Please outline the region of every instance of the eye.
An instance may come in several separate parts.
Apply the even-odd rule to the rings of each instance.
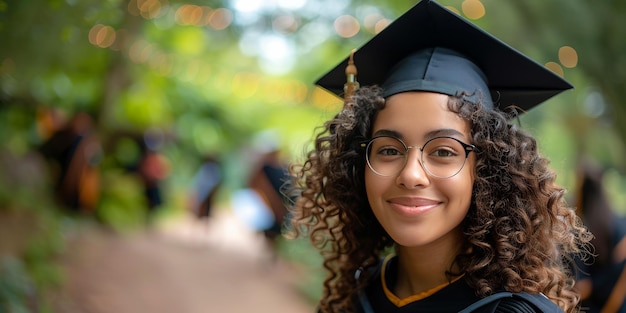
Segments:
[[[377,150],[377,154],[383,156],[399,156],[404,154],[404,152],[398,148],[393,146],[385,146],[387,147],[382,147]]]
[[[449,159],[461,157],[463,156],[463,146],[457,141],[450,138],[444,138],[436,138],[428,142],[424,147],[423,151],[424,155],[429,158],[442,160],[445,159]]]
[[[458,153],[452,149],[447,147],[439,147],[429,152],[428,155],[435,157],[454,157],[458,155]]]
[[[370,144],[370,149],[368,153],[371,157],[375,157],[385,159],[387,160],[394,159],[405,156],[406,154],[406,149],[403,143],[397,139],[392,137],[378,137],[373,140]]]

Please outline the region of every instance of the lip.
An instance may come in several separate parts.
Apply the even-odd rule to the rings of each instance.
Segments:
[[[434,200],[426,198],[416,197],[398,197],[387,200],[387,202],[393,210],[400,214],[404,216],[411,217],[417,216],[425,213],[430,211],[440,205],[441,201]]]

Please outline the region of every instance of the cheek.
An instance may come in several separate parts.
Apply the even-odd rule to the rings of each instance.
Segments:
[[[367,167],[366,167],[364,180],[365,184],[365,188],[367,195],[368,201],[372,207],[376,207],[375,206],[376,199],[380,199],[384,191],[389,187],[388,182],[389,180],[379,176],[370,171]]]
[[[467,167],[462,170],[457,176],[439,182],[438,186],[440,190],[447,195],[450,201],[459,207],[469,207],[471,203],[474,183],[475,179],[475,172],[473,167],[473,163],[468,162]]]
[[[471,202],[474,184],[475,178],[475,171],[473,166],[467,168],[466,174],[459,177],[459,181],[456,185],[456,189],[458,190],[459,194],[459,200],[463,202],[463,204],[469,206]]]
[[[373,176],[371,172],[368,168],[366,168],[364,177],[365,187],[367,194],[369,200],[371,194],[375,192],[378,188],[376,186],[377,181],[375,177],[371,177]]]

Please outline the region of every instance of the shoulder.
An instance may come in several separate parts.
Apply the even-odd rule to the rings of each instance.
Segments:
[[[562,313],[562,310],[548,299],[540,295],[527,295],[535,298],[521,298],[516,296],[502,299],[497,306],[494,312],[497,313],[534,313],[547,312]]]
[[[488,297],[484,298],[472,305],[462,312],[481,313],[562,313],[563,311],[543,294],[517,293],[501,292]]]

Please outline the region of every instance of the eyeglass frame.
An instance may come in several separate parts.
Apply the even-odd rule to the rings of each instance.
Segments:
[[[360,143],[360,147],[365,151],[366,162],[369,168],[376,174],[383,177],[391,177],[400,174],[408,162],[408,153],[411,148],[418,148],[420,152],[419,164],[429,176],[441,179],[447,179],[456,176],[464,167],[470,152],[476,152],[478,150],[475,145],[466,143],[456,138],[449,136],[440,136],[432,138],[426,141],[421,147],[417,146],[409,146],[401,139],[395,136],[385,135],[380,135]],[[461,144],[466,154],[462,166],[452,175],[445,177],[437,176],[430,172],[426,166],[425,168],[423,157],[424,149],[428,143],[438,139],[451,139],[456,141]],[[373,168],[370,162],[368,150],[371,143],[378,138],[391,138],[397,140],[405,147],[406,151],[405,163],[399,171],[393,175],[383,175]]]

